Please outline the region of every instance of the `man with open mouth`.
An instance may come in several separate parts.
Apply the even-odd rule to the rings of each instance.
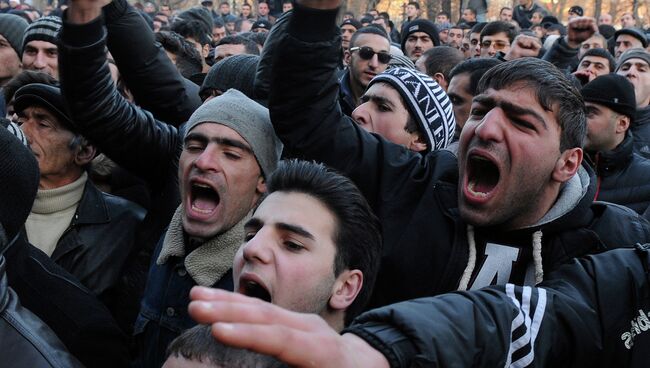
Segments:
[[[245,224],[245,239],[235,256],[233,270],[235,291],[250,296],[275,304],[293,311],[318,314],[325,319],[332,328],[339,331],[363,310],[369,299],[379,265],[381,242],[378,222],[364,197],[349,179],[328,169],[324,165],[302,161],[292,160],[281,162],[268,181],[268,194]]]
[[[371,302],[375,306],[462,289],[474,289],[496,284],[534,285],[544,279],[544,275],[574,257],[650,240],[650,225],[637,214],[621,207],[592,202],[596,191],[592,170],[582,164],[582,147],[586,130],[585,107],[579,92],[560,71],[547,62],[532,58],[518,59],[494,66],[481,79],[467,120],[460,135],[458,158],[443,150],[421,156],[366,132],[337,109],[335,71],[339,44],[334,9],[338,4],[335,0],[317,2],[321,9],[312,9],[298,3],[289,21],[274,33],[284,57],[267,69],[275,76],[292,75],[292,79],[274,77],[271,88],[272,99],[269,106],[275,131],[288,149],[306,158],[323,162],[350,177],[366,197],[381,221],[384,244],[382,262]],[[332,69],[332,74],[323,72],[316,76],[303,74],[304,64],[320,70]]]

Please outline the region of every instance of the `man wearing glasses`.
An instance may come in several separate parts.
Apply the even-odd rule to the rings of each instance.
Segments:
[[[495,22],[491,22],[486,25],[481,32],[480,36],[481,52],[481,57],[494,57],[499,52],[507,54],[516,34],[514,26],[506,22],[496,21]]]
[[[340,105],[344,114],[351,116],[352,112],[356,107],[371,80],[386,69],[391,58],[390,51],[390,42],[388,36],[385,31],[373,26],[361,28],[355,32],[350,41],[350,48],[344,52],[344,60],[347,66],[340,81]]]

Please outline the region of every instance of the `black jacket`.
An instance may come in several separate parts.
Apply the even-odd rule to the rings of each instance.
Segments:
[[[612,151],[598,152],[594,158],[594,166],[597,176],[597,191],[594,200],[607,201],[628,207],[640,214],[644,213],[650,203],[650,160],[633,151],[633,138],[629,133],[624,141]]]
[[[269,108],[276,133],[289,151],[311,160],[321,161],[350,177],[364,194],[381,221],[384,249],[372,305],[378,305],[456,290],[468,262],[467,225],[460,219],[457,206],[457,161],[449,151],[439,151],[423,156],[391,143],[380,137],[366,132],[342,114],[337,101],[337,81],[333,73],[337,64],[338,31],[334,21],[336,12],[312,11],[297,6],[283,33],[276,29],[278,51],[282,50],[283,58],[272,66],[272,78]],[[475,235],[478,259],[469,287],[487,286],[498,273],[498,283],[512,282],[519,283],[532,282],[527,275],[530,264],[533,233],[541,229],[543,268],[547,272],[576,256],[650,240],[650,224],[632,211],[618,206],[592,203],[595,187],[590,185],[589,170],[583,169],[566,187],[556,206],[566,206],[557,216],[529,228],[504,234],[490,229],[475,229]],[[490,257],[490,247],[513,256],[516,262]],[[487,274],[495,262],[503,267]],[[281,76],[292,75],[290,80]]]
[[[536,12],[540,12],[544,16],[548,15],[548,12],[544,8],[534,2],[533,5],[530,9],[525,9],[522,5],[518,5],[514,7],[513,12],[513,20],[517,21],[521,29],[530,28],[532,24],[531,19],[532,15]]]
[[[135,204],[118,197],[100,192],[89,179],[86,184],[82,196],[70,225],[59,239],[55,249],[51,256],[52,260],[76,277],[82,283],[110,307],[114,301],[111,294],[120,276],[124,264],[133,246],[137,227],[142,220],[145,214],[144,210]]]
[[[536,288],[507,285],[488,288],[473,292],[461,292],[400,303],[369,312],[359,317],[347,331],[360,336],[386,357],[392,367],[499,367],[503,366],[558,367],[647,367],[650,354],[650,253],[646,244],[635,249],[620,249],[574,261],[562,267]]]
[[[572,48],[565,42],[564,37],[560,37],[555,41],[550,49],[544,53],[542,59],[551,63],[560,69],[569,73],[575,71],[579,63],[578,54],[580,48]]]
[[[631,131],[634,136],[634,151],[646,157],[650,158],[650,106],[645,107],[637,110],[633,124],[631,126]]]
[[[9,284],[19,297],[22,305],[27,308],[47,324],[59,338],[71,354],[88,367],[126,367],[128,363],[128,355],[127,340],[104,305],[71,275],[55,263],[45,254],[27,242],[22,233],[17,240],[4,254],[7,261],[7,276]]]
[[[44,368],[49,367],[66,368],[83,367],[76,359],[68,353],[62,343],[47,325],[28,310],[22,306],[16,294],[8,285],[5,270],[5,258],[0,254],[0,349],[2,356],[0,363],[0,368]]]

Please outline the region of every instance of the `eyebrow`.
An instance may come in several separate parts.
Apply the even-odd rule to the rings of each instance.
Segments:
[[[393,108],[395,106],[393,102],[387,98],[382,96],[371,94],[364,94],[361,98],[362,100],[371,101],[372,101],[377,104],[385,104],[389,105]]]
[[[503,109],[506,113],[510,113],[516,115],[525,115],[532,116],[536,120],[543,125],[544,129],[547,129],[547,126],[542,116],[541,116],[536,112],[530,109],[520,106],[514,104],[510,102],[505,101],[501,101],[497,102],[494,98],[483,95],[479,95],[475,97],[474,96],[473,101],[481,104],[491,109],[497,106]]]
[[[298,225],[290,224],[282,222],[279,222],[274,224],[275,227],[281,230],[293,233],[306,238],[313,240],[316,238],[308,231],[302,227]],[[249,229],[259,229],[264,226],[264,222],[260,218],[252,217],[244,226],[244,228]]]
[[[209,138],[205,135],[200,133],[189,133],[184,140],[184,144],[190,141],[198,141],[204,143],[212,142],[216,143],[220,145],[228,146],[241,149],[247,152],[252,153],[252,149],[244,143],[240,141],[229,138],[221,137],[213,137]]]

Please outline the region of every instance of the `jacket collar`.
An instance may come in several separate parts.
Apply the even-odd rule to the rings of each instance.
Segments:
[[[94,185],[89,179],[85,186],[83,195],[71,224],[71,225],[100,224],[111,222],[111,217],[102,193]]]
[[[605,177],[622,170],[627,167],[633,156],[633,141],[632,134],[630,131],[625,138],[614,150],[597,152],[595,160],[595,168],[597,175]]]

